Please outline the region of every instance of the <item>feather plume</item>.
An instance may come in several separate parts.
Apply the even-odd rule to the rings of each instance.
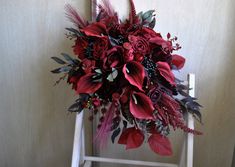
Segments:
[[[115,102],[113,101],[108,110],[105,114],[103,121],[101,125],[96,134],[95,139],[96,144],[102,148],[103,147],[107,144],[109,133],[110,135],[112,124],[112,120],[114,116],[115,110],[116,109]]]
[[[77,12],[75,8],[74,8],[69,4],[68,3],[65,7],[66,15],[67,18],[79,28],[83,28],[88,25],[88,22],[84,20],[85,19],[81,17]]]
[[[102,5],[103,3],[102,7],[104,11],[105,11],[108,16],[115,16],[116,13],[114,9],[110,3],[109,0],[102,0]]]

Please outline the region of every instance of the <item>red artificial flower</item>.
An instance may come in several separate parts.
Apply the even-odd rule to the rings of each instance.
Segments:
[[[168,138],[159,134],[153,134],[149,137],[148,141],[150,148],[156,153],[163,156],[170,156],[172,155],[172,151],[171,144]]]
[[[118,141],[119,144],[124,144],[126,145],[126,149],[131,149],[136,148],[141,146],[144,140],[144,136],[142,132],[140,131],[142,130],[137,129],[134,127],[130,128],[128,128],[123,131]]]
[[[139,92],[133,92],[130,96],[130,111],[135,118],[142,119],[153,119],[153,114],[154,108],[152,103],[149,97],[143,93]]]
[[[88,36],[91,36],[100,37],[104,34],[107,34],[106,25],[101,22],[97,22],[93,23],[82,29],[80,30],[83,32]]]
[[[72,89],[75,89],[75,91],[77,87],[77,83],[79,79],[79,77],[75,76],[70,77],[68,79],[68,83],[71,84],[72,84]]]
[[[172,85],[175,85],[175,79],[174,75],[171,70],[169,64],[165,62],[159,62],[161,61],[157,62],[157,68],[163,78],[167,81]]]
[[[155,153],[166,156],[171,155],[172,151],[170,141],[162,134],[167,135],[170,129],[180,128],[186,132],[200,134],[200,133],[189,128],[185,125],[182,111],[185,107],[201,120],[200,106],[194,99],[184,93],[185,87],[179,84],[172,72],[173,69],[180,69],[185,65],[185,60],[181,55],[172,54],[173,51],[180,49],[180,45],[176,43],[177,37],[172,38],[169,32],[167,35],[166,40],[162,38],[161,34],[153,30],[156,21],[154,11],[141,12],[137,15],[134,5],[133,0],[129,0],[130,4],[130,8],[129,19],[122,22],[108,0],[104,0],[102,5],[98,5],[99,13],[94,22],[87,22],[82,19],[71,6],[67,6],[67,16],[76,26],[76,28],[66,28],[69,32],[66,36],[71,39],[75,38],[73,50],[78,59],[71,57],[67,54],[62,54],[63,58],[55,57],[51,58],[62,66],[51,71],[51,72],[65,74],[56,83],[68,76],[68,81],[80,96],[68,110],[72,112],[80,112],[85,108],[93,110],[94,114],[101,110],[102,115],[95,140],[102,146],[105,142],[110,132],[112,132],[112,140],[113,142],[120,132],[120,123],[123,119],[123,130],[118,141],[119,144],[125,144],[127,149],[140,147],[143,142],[146,135],[148,138],[148,143],[150,147]],[[177,99],[176,94],[188,97],[181,99]],[[127,127],[134,124],[134,127]]]
[[[106,55],[104,59],[104,63],[103,65],[104,69],[119,68],[122,64],[123,66],[123,48],[119,46],[115,46],[117,47],[114,47],[106,52],[107,53],[107,57]]]
[[[129,82],[131,84],[135,86],[141,90],[142,90],[143,83],[145,75],[144,67],[140,63],[133,61],[126,63],[123,68],[123,72],[125,77]]]
[[[88,74],[87,74],[81,77],[77,83],[77,87],[76,92],[79,93],[95,93],[102,85],[102,80],[97,78],[97,74],[95,73],[90,73]]]
[[[174,54],[173,56],[172,54],[172,62],[171,63],[178,69],[184,68],[183,67],[185,63],[185,58],[179,55]]]
[[[96,39],[93,46],[93,55],[94,59],[99,60],[99,59],[103,59],[105,55],[106,50],[107,52],[108,46],[109,41],[107,37],[108,36],[101,36],[103,37],[96,38]]]
[[[93,72],[92,71],[95,67],[95,62],[96,61],[92,60],[85,58],[84,60],[83,58],[82,64],[82,68],[86,74],[89,73]]]
[[[128,38],[129,41],[132,46],[133,49],[135,53],[138,53],[142,55],[143,56],[144,56],[150,52],[149,43],[143,38],[139,36],[137,36],[129,35]]]
[[[86,50],[88,46],[88,42],[85,38],[81,37],[78,37],[75,42],[75,45],[73,47],[74,54],[78,56],[78,58],[82,60],[86,57],[85,52],[86,54]]]

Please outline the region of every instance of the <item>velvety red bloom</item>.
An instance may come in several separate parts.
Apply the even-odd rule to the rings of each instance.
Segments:
[[[128,128],[123,131],[118,141],[119,144],[124,144],[126,145],[126,149],[130,149],[137,148],[142,145],[142,144],[144,140],[144,136],[142,132],[140,131],[142,130],[137,129],[134,127],[130,128]]]
[[[169,64],[165,62],[157,62],[157,68],[163,78],[165,78],[166,82],[167,80],[171,85],[175,85],[175,79],[174,75],[171,70]]]
[[[134,53],[132,52],[134,52],[132,47],[130,43],[129,42],[125,42],[123,45],[124,50],[125,48],[124,53],[124,61],[127,62],[134,60]]]
[[[173,65],[178,69],[184,68],[183,67],[185,63],[185,58],[179,55],[174,54],[173,56],[172,54],[172,63],[171,61],[172,65]]]
[[[91,73],[87,74],[81,77],[77,83],[77,90],[76,88],[77,93],[95,93],[102,85],[101,79],[98,79],[95,73]]]
[[[106,34],[106,25],[101,22],[95,22],[82,29],[80,30],[83,32],[88,36],[91,36],[100,37],[103,35],[101,34]]]
[[[143,37],[130,35],[128,37],[129,41],[132,46],[133,49],[135,53],[138,53],[142,55],[143,56],[149,53],[150,49],[149,47],[149,43],[145,40],[147,39],[141,38]]]
[[[99,60],[99,59],[103,59],[108,48],[109,41],[107,37],[108,36],[104,36],[102,37],[96,38],[95,42],[93,46],[93,55],[94,59]]]
[[[93,71],[91,70],[95,68],[95,61],[94,60],[86,59],[88,58],[84,59],[83,58],[82,65],[82,69],[83,69],[85,73],[90,73]]]
[[[104,69],[119,68],[122,64],[123,66],[123,55],[124,49],[121,47],[117,46],[115,47],[114,47],[111,49],[107,51],[107,54],[104,59],[104,66],[103,64]]]
[[[144,94],[145,93],[138,92],[134,92],[131,94],[130,101],[130,111],[135,118],[142,119],[153,119],[153,114],[154,108],[152,103],[149,97]]]
[[[82,60],[82,59],[86,58],[85,57],[86,50],[88,46],[88,41],[85,39],[81,37],[78,37],[75,42],[75,45],[73,47],[74,54],[78,56],[78,58]]]
[[[172,155],[172,151],[171,144],[168,138],[159,134],[153,134],[149,137],[148,141],[150,148],[156,153],[163,156],[168,156]]]
[[[142,90],[143,83],[145,75],[144,67],[140,63],[133,61],[126,63],[123,68],[123,72],[125,77],[129,82],[131,84],[135,86],[141,90]]]

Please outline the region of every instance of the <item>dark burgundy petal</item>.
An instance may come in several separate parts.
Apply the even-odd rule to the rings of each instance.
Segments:
[[[128,128],[124,130],[123,131],[118,141],[119,144],[127,144],[128,137],[130,133],[134,131],[135,129],[133,126],[132,128]]]
[[[141,90],[142,90],[143,80],[144,82],[145,73],[144,68],[139,62],[131,61],[124,65],[123,70],[123,74],[124,72],[125,77],[129,82],[131,84],[137,87]]]
[[[144,140],[144,135],[141,131],[141,130],[134,128],[136,127],[130,127],[132,128],[128,128],[123,131],[118,141],[119,144],[124,144],[126,145],[126,149],[131,149],[136,148],[142,145],[142,144]]]
[[[136,148],[141,146],[144,140],[144,134],[140,131],[142,130],[136,129],[135,129],[129,133],[126,146],[126,149],[131,149]]]
[[[164,77],[171,85],[175,85],[175,79],[174,75],[171,71],[169,64],[165,62],[159,62],[161,61],[157,62],[157,67],[162,77]]]
[[[101,37],[101,34],[106,34],[106,27],[103,23],[99,22],[96,22],[86,27],[81,30],[82,31],[88,36],[92,36]]]
[[[77,93],[93,93],[99,89],[102,85],[101,79],[100,81],[95,78],[97,74],[93,73],[90,73],[85,75],[80,78],[77,84],[77,90],[76,88]]]
[[[173,55],[172,56],[172,64],[178,68],[176,69],[180,69],[183,68],[183,67],[185,63],[185,58],[179,55],[175,55],[177,54]]]
[[[170,156],[172,155],[172,151],[171,144],[168,138],[159,134],[153,134],[149,137],[148,141],[150,148],[156,153],[163,156]]]
[[[150,99],[150,98],[143,93],[139,92],[134,92],[131,94],[130,103],[130,111],[134,117],[138,118],[139,119],[153,119],[153,114],[154,108]]]

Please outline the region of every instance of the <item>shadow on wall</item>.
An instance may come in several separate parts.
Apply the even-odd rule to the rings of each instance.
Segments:
[[[44,167],[55,166],[69,166],[71,162],[72,154],[75,114],[66,113],[68,108],[72,103],[76,95],[71,90],[71,86],[67,85],[66,80],[62,81],[59,85],[53,86],[56,81],[58,80],[61,75],[56,75],[49,72],[57,67],[59,65],[49,58],[55,56],[60,56],[61,52],[70,53],[72,54],[71,46],[73,45],[71,41],[65,37],[66,30],[63,28],[73,26],[65,17],[63,9],[55,12],[60,15],[59,16],[54,13],[51,17],[46,17],[45,29],[41,33],[45,43],[42,43],[42,51],[36,66],[40,66],[35,78],[39,84],[40,91],[38,95],[39,96],[41,105],[35,105],[35,107],[40,107],[35,111],[30,112],[39,112],[32,115],[33,116],[32,120],[37,120],[36,127],[35,137],[30,148],[30,161],[28,165],[37,167],[46,166]],[[84,2],[84,8],[86,13],[90,13],[89,2]],[[61,24],[61,19],[66,20],[65,24]],[[51,24],[57,24],[58,29],[54,29],[55,25],[49,25]],[[75,7],[79,5],[74,4]],[[60,16],[65,18],[58,18]],[[52,23],[48,23],[52,21]]]
[[[235,135],[234,131],[235,123],[235,100],[235,77],[234,72],[235,68],[235,40],[232,34],[233,34],[235,27],[235,13],[232,7],[235,5],[235,1],[226,1],[226,3],[221,3],[220,10],[216,7],[213,14],[213,19],[210,24],[210,31],[208,35],[208,44],[204,54],[205,58],[203,64],[203,72],[200,79],[200,96],[204,97],[202,99],[204,107],[203,112],[205,125],[202,128],[205,134],[200,138],[196,139],[195,157],[195,161],[194,165],[198,167],[214,166],[215,167],[230,167],[232,162],[233,150],[235,142]]]

